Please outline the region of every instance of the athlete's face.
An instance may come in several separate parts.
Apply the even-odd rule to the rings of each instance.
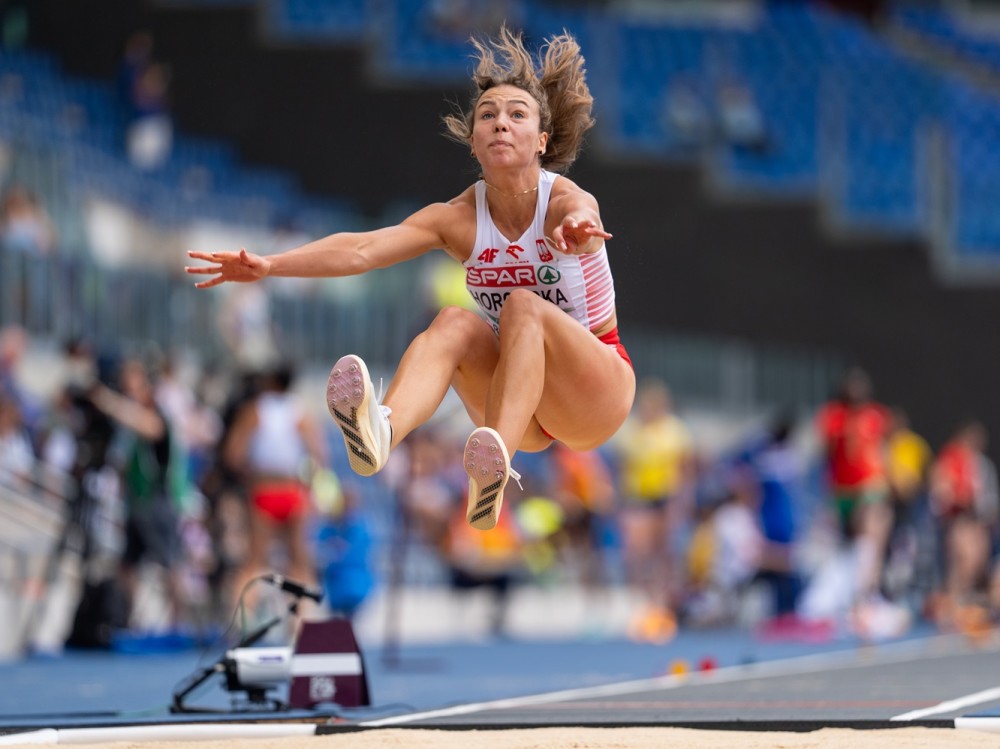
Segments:
[[[473,153],[483,166],[513,166],[536,161],[544,149],[549,135],[540,131],[539,107],[537,101],[525,91],[514,86],[505,84],[489,89],[482,94],[475,108],[472,141]]]

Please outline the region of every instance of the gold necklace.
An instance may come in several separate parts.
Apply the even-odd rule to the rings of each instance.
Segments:
[[[537,185],[533,187],[517,193],[507,193],[492,185],[484,179],[483,182],[489,188],[494,190],[507,197],[515,198],[538,191],[538,187]]]

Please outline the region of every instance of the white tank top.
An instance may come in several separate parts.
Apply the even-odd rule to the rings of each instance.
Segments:
[[[298,429],[301,412],[293,397],[286,393],[262,393],[256,402],[258,425],[250,440],[248,457],[251,469],[256,473],[287,477],[298,477],[307,451]]]
[[[614,286],[604,242],[596,252],[580,255],[565,254],[552,249],[546,241],[544,231],[545,219],[553,182],[559,175],[542,169],[540,176],[534,220],[522,236],[513,240],[504,237],[494,224],[487,203],[485,182],[481,180],[475,184],[477,220],[476,240],[469,258],[464,264],[466,268],[466,287],[495,331],[499,332],[499,315],[504,301],[512,290],[520,288],[530,290],[558,306],[589,330],[594,330],[613,315],[615,302]]]

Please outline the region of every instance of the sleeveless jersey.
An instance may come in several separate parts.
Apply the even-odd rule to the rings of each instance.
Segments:
[[[301,412],[293,397],[286,393],[264,393],[257,398],[258,425],[250,440],[248,461],[255,472],[293,478],[299,475],[302,462],[308,454],[298,428]]]
[[[486,196],[487,185],[481,179],[475,186],[477,221],[476,241],[466,263],[466,287],[495,331],[499,333],[499,316],[505,299],[514,289],[527,289],[555,304],[589,330],[593,330],[612,316],[615,303],[614,286],[604,243],[596,252],[580,255],[565,254],[553,249],[546,241],[544,231],[545,220],[552,184],[558,175],[542,169],[538,189],[535,215],[531,224],[521,237],[510,240],[502,235],[495,225],[490,214]]]

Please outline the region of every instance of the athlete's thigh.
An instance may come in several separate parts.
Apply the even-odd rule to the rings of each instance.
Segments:
[[[499,360],[499,342],[492,328],[484,321],[480,321],[482,326],[466,331],[465,341],[467,348],[452,379],[452,386],[464,405],[470,417],[476,426],[484,426],[487,394]]]
[[[614,348],[602,342],[568,315],[549,303],[541,304],[546,345],[545,385],[536,416],[540,424],[557,439],[574,449],[590,449],[604,442],[616,432],[630,411],[635,391],[635,377],[631,367]]]

